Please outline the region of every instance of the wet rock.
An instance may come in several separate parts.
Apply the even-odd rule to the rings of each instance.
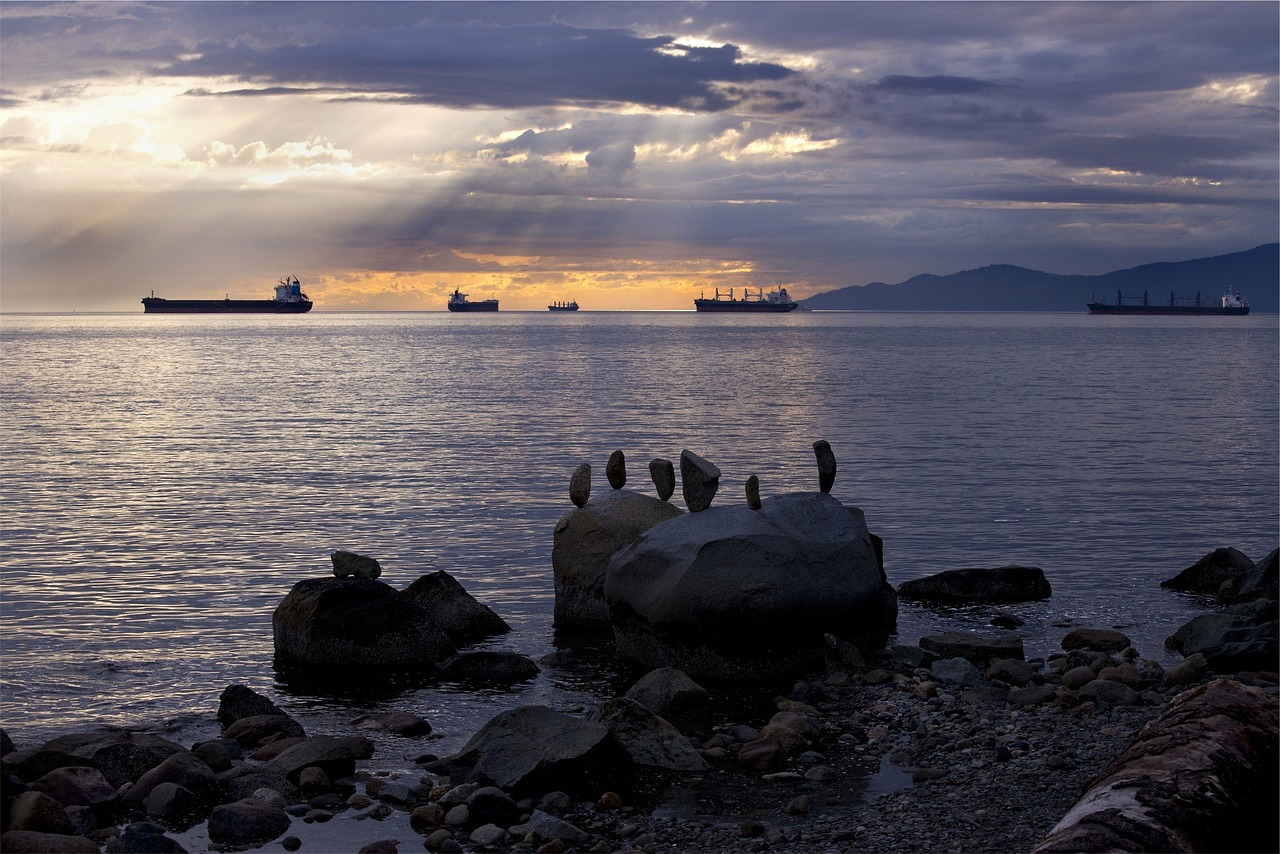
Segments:
[[[225,727],[242,718],[260,715],[286,715],[284,711],[278,707],[268,698],[243,685],[235,684],[225,688],[220,697],[217,720]]]
[[[1280,648],[1277,642],[1278,619],[1276,601],[1268,599],[1259,600],[1228,606],[1219,612],[1196,617],[1178,629],[1167,641],[1167,645],[1186,656],[1199,653],[1204,655],[1212,669],[1218,672],[1235,672],[1243,670],[1267,670],[1275,667]]]
[[[994,637],[987,637],[961,632],[946,632],[941,634],[924,636],[919,641],[919,647],[942,658],[963,658],[983,668],[996,659],[1025,660],[1025,655],[1022,640],[1016,636],[1002,635]]]
[[[515,801],[506,793],[497,787],[488,786],[478,788],[467,798],[466,803],[470,823],[478,825],[491,824],[508,827],[518,822],[521,812]]]
[[[630,775],[630,759],[609,735],[608,727],[601,723],[582,720],[542,706],[522,706],[499,714],[484,725],[455,756],[445,762],[452,780],[497,786],[517,797],[557,790],[581,794],[599,790]]]
[[[215,807],[209,817],[208,832],[210,841],[226,846],[254,845],[267,842],[285,833],[292,823],[288,814],[277,806],[251,798]]]
[[[98,844],[86,837],[59,834],[9,830],[0,835],[0,850],[8,852],[25,852],[29,854],[99,854],[100,850]]]
[[[582,462],[574,471],[571,476],[569,491],[570,498],[573,504],[578,507],[585,506],[589,500],[591,492],[591,465]]]
[[[1062,648],[1069,651],[1081,649],[1108,652],[1118,652],[1132,645],[1129,638],[1120,632],[1109,629],[1083,627],[1072,630],[1065,635],[1061,642]]]
[[[829,443],[823,439],[812,443],[817,462],[819,475],[819,488],[822,493],[829,493],[833,486],[837,468],[836,459]]]
[[[305,737],[306,733],[302,726],[290,716],[282,714],[276,715],[257,715],[241,718],[230,725],[226,730],[226,736],[246,748],[254,748],[274,739],[285,738]]]
[[[339,578],[353,577],[367,579],[376,579],[381,575],[382,571],[380,564],[376,559],[346,551],[339,550],[331,553],[331,559],[333,575]]]
[[[430,669],[431,663],[449,656],[456,650],[450,637],[431,620],[426,610],[390,586],[376,580],[353,578],[320,578],[298,581],[274,612],[272,621],[275,655],[284,662],[305,667],[341,671],[354,675],[365,675],[369,669],[398,668]]]
[[[363,729],[376,729],[408,737],[415,737],[428,735],[433,731],[430,723],[417,715],[408,712],[398,711],[384,712],[358,716],[352,724]]]
[[[175,783],[165,782],[154,787],[144,800],[143,805],[147,815],[165,819],[176,820],[193,813],[197,804],[197,798],[192,791]]]
[[[6,825],[9,830],[65,835],[72,835],[73,827],[64,805],[43,791],[29,790],[16,796],[9,806]]]
[[[606,477],[611,487],[616,490],[623,488],[626,482],[625,457],[621,450],[615,450],[610,456],[606,466]]]
[[[904,598],[947,605],[996,604],[1041,600],[1051,597],[1051,588],[1041,569],[1036,567],[1004,566],[995,568],[971,568],[946,571],[905,582],[897,588],[898,595]]]
[[[1161,587],[1182,591],[1213,595],[1219,591],[1223,583],[1254,568],[1254,562],[1236,548],[1218,548],[1172,578],[1161,582]]]
[[[1223,582],[1217,592],[1218,604],[1227,605],[1264,599],[1276,600],[1280,594],[1278,587],[1278,568],[1280,568],[1280,550],[1274,550],[1252,568]]]
[[[534,678],[540,671],[538,665],[528,657],[514,652],[494,650],[483,650],[460,653],[438,664],[441,678],[454,681],[481,684],[509,684]]]
[[[721,473],[718,467],[694,453],[686,449],[681,452],[680,463],[682,488],[684,500],[690,513],[702,512],[710,506],[718,489]]]
[[[321,768],[332,779],[349,776],[354,773],[356,760],[372,758],[374,751],[372,741],[362,736],[335,737],[329,736],[313,736],[285,751],[267,763],[265,770],[269,773],[281,775],[297,786],[302,769],[313,766]]]
[[[674,493],[675,485],[674,465],[669,459],[661,458],[655,458],[649,464],[650,475],[656,489],[659,499],[663,501],[668,501]]]
[[[442,570],[420,576],[404,592],[405,597],[425,610],[428,619],[445,632],[456,643],[470,642],[482,638],[509,632],[511,627],[491,609],[471,596],[454,577]]]

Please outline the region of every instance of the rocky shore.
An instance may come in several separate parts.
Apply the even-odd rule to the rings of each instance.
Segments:
[[[5,749],[5,852],[99,851],[298,850],[318,852],[461,851],[1031,851],[1069,810],[1089,785],[1175,697],[1191,686],[1225,682],[1249,685],[1274,708],[1279,680],[1275,672],[1241,672],[1224,681],[1195,656],[1167,672],[1129,648],[1109,652],[1077,646],[1045,661],[990,660],[982,669],[935,657],[921,647],[894,647],[853,674],[835,649],[826,671],[776,694],[764,689],[707,694],[708,729],[686,737],[704,767],[688,772],[633,764],[582,788],[568,769],[564,788],[523,794],[449,777],[449,760],[423,755],[420,774],[381,774],[357,726],[350,737],[284,735],[269,700],[241,687],[227,689],[219,713],[229,737],[187,749],[143,734],[105,733],[68,737],[31,750]],[[422,722],[407,715],[381,721],[413,738],[423,732]],[[280,758],[308,744],[319,749],[299,769]],[[166,760],[116,786],[125,767],[140,768],[167,750]],[[1262,839],[1275,833],[1273,816],[1255,816]],[[1090,642],[1115,641],[1114,632],[1101,631]],[[266,741],[251,750],[240,742]]]

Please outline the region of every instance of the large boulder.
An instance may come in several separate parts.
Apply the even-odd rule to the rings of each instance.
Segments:
[[[1254,562],[1236,548],[1217,548],[1174,577],[1162,582],[1160,586],[1180,591],[1213,595],[1217,593],[1223,583],[1254,568]]]
[[[1218,604],[1226,605],[1263,599],[1275,600],[1280,598],[1280,575],[1277,570],[1280,563],[1280,550],[1273,550],[1269,555],[1249,569],[1222,582],[1217,592]]]
[[[355,578],[313,578],[298,582],[273,613],[273,633],[276,656],[282,663],[354,671],[376,668],[431,668],[435,662],[457,651],[450,637],[431,620],[426,610],[380,580]]]
[[[1276,600],[1262,599],[1229,606],[1215,613],[1198,616],[1182,626],[1166,642],[1166,646],[1177,650],[1186,658],[1200,652],[1206,658],[1211,669],[1219,673],[1232,673],[1244,670],[1274,670],[1280,649],[1278,642],[1279,623]]]
[[[554,790],[595,798],[603,791],[618,791],[629,786],[631,773],[630,758],[612,738],[606,725],[576,718],[543,706],[522,706],[501,713],[487,723],[451,758],[444,761],[452,781],[496,786],[518,797],[541,795]]]
[[[604,599],[604,580],[607,563],[617,551],[633,542],[640,534],[658,524],[684,513],[677,506],[634,490],[618,489],[602,494],[569,512],[558,521],[553,536],[552,558],[555,594],[554,617],[557,626],[596,629],[609,629],[609,611]]]
[[[460,643],[510,631],[510,626],[498,615],[487,606],[472,597],[457,580],[441,569],[434,573],[421,576],[403,592],[406,597],[425,609],[430,619],[453,639]]]
[[[1048,599],[1051,595],[1051,588],[1041,568],[1020,566],[1005,566],[994,568],[971,568],[946,571],[905,582],[897,588],[898,596],[907,599],[926,601],[944,605],[1001,604]]]
[[[823,493],[792,493],[769,498],[755,511],[743,505],[708,509],[675,517],[649,529],[609,560],[604,589],[619,654],[650,667],[675,666],[696,679],[751,680],[790,676],[822,664],[826,632],[870,648],[880,648],[896,625],[897,599],[887,582],[862,513]]]

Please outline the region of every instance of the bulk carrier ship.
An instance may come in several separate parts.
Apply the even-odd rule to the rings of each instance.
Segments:
[[[274,298],[262,300],[234,300],[229,297],[219,300],[170,299],[155,296],[153,291],[150,297],[143,298],[144,313],[195,314],[227,313],[238,314],[283,314],[304,313],[312,310],[313,304],[305,293],[301,292],[300,283],[296,277],[286,276],[276,285]]]
[[[1089,314],[1120,315],[1227,315],[1236,316],[1247,315],[1250,310],[1248,302],[1238,291],[1229,291],[1221,296],[1216,303],[1202,300],[1199,291],[1192,297],[1177,297],[1171,290],[1168,302],[1163,304],[1151,304],[1148,292],[1144,290],[1140,302],[1126,302],[1122,292],[1117,291],[1115,304],[1092,302],[1087,303]],[[1138,297],[1129,297],[1131,301]]]

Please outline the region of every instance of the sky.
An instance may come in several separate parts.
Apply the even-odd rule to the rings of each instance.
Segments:
[[[796,299],[841,287],[1008,263],[1055,273],[1084,274],[1241,251],[1278,239],[1280,3],[593,2],[563,3],[28,3],[0,4],[0,311],[140,311],[143,296],[268,298],[281,276],[296,275],[319,310],[442,310],[451,290],[500,299],[503,310],[544,310],[550,300],[577,299],[584,309],[688,309],[702,291],[785,286]]]

